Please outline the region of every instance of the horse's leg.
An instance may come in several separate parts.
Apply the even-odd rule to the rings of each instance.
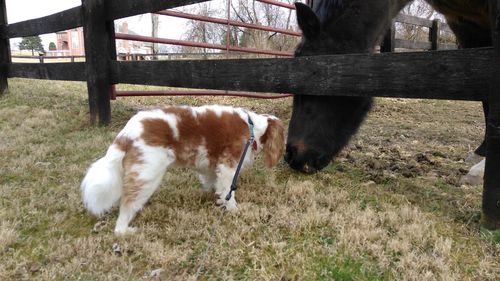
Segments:
[[[454,32],[457,38],[460,48],[470,48],[487,47],[492,45],[491,34],[490,29],[478,26],[477,24],[466,21],[457,17],[448,17],[447,19],[450,27]],[[486,126],[484,138],[481,144],[474,152],[475,155],[482,157],[486,156],[486,132],[487,128]],[[489,105],[485,100],[483,103],[483,110],[485,118],[485,125],[488,115]],[[476,159],[479,157],[475,157]]]
[[[460,48],[473,48],[490,46],[492,45],[491,34],[489,29],[481,27],[474,23],[466,21],[458,17],[448,16],[447,20],[450,27],[454,32],[457,38]],[[466,184],[475,185],[482,184],[482,180],[484,172],[484,162],[483,165],[475,165],[469,172],[469,173],[460,180],[460,184]],[[484,138],[480,146],[475,150],[474,154],[468,157],[471,160],[477,161],[486,155],[486,139],[487,127],[486,125]],[[483,110],[485,118],[485,125],[488,116],[489,106],[487,102],[483,100]]]
[[[498,170],[500,166],[500,97],[499,92],[500,86],[500,82],[497,78],[500,74],[500,4],[498,0],[489,0],[488,3],[490,16],[491,32],[494,50],[493,63],[493,68],[490,74],[491,84],[489,88],[488,100],[490,104],[487,123],[488,128],[487,137],[487,148],[485,170],[485,180],[483,192],[481,225],[489,230],[496,230],[495,236],[500,235],[500,174]]]

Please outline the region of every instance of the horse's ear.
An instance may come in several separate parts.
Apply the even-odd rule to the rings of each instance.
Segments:
[[[316,15],[309,6],[299,2],[296,2],[295,4],[298,24],[303,33],[304,37],[307,39],[313,39],[320,35],[320,21]]]

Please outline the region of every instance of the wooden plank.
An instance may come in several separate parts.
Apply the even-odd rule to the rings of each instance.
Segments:
[[[8,73],[8,69],[11,62],[10,55],[10,45],[8,39],[0,39],[0,96],[4,94],[8,87],[8,79],[7,81]],[[6,9],[5,0],[0,0],[0,26],[6,26],[7,22],[7,13]],[[3,36],[4,29],[0,30]]]
[[[420,49],[427,50],[431,49],[432,45],[431,42],[413,41],[401,39],[395,39],[394,42],[395,48],[414,49]]]
[[[87,85],[89,98],[90,118],[91,122],[95,123],[98,117],[99,124],[104,125],[109,124],[111,118],[110,101],[111,86],[110,73],[110,55],[113,51],[114,45],[112,38],[113,35],[110,29],[110,22],[105,20],[106,12],[105,0],[83,0],[82,5],[84,24],[84,35],[86,62]]]
[[[445,99],[468,100],[480,101],[486,97],[485,87],[490,83],[486,73],[490,73],[491,59],[494,52],[489,48],[449,51],[398,53],[363,54],[317,56],[282,59],[224,60],[192,61],[161,61],[115,62],[112,70],[114,83],[124,83],[225,90],[325,95],[366,96]]]
[[[146,13],[150,13],[159,11],[165,9],[169,9],[208,1],[210,0],[107,0],[106,3],[107,11],[106,20],[112,20],[132,16]]]
[[[81,12],[81,7],[79,6],[47,16],[39,18],[16,23],[10,24],[6,27],[7,31],[2,38],[11,38],[32,36],[66,30],[78,27],[82,25]]]
[[[434,19],[432,22],[432,26],[429,31],[429,40],[431,43],[431,50],[438,50],[439,48],[439,43],[438,43],[440,31],[440,23],[439,19]]]
[[[483,213],[482,222],[485,227],[492,229],[500,229],[500,135],[500,0],[489,0],[490,7],[496,7],[490,10],[490,15],[492,19],[492,30],[494,49],[493,63],[494,67],[489,73],[491,80],[488,97],[489,107],[487,138],[487,153],[484,182],[483,199],[482,203]]]
[[[431,28],[432,26],[432,20],[425,19],[417,17],[404,14],[398,14],[395,19],[396,22],[421,26]]]
[[[36,79],[58,80],[75,81],[86,81],[85,68],[85,63],[81,62],[76,63],[51,63],[47,64],[29,63],[12,63],[12,64],[9,70],[9,77],[31,78]]]

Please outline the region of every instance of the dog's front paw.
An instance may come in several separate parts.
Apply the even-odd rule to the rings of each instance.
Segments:
[[[235,202],[234,203],[228,202],[225,207],[227,211],[229,211],[234,212],[238,210],[238,208]]]
[[[115,228],[114,233],[118,236],[128,235],[135,234],[137,232],[137,228],[133,227],[127,227],[125,228]]]
[[[221,199],[217,199],[216,204],[218,206],[225,209],[225,210],[230,211],[236,211],[238,208],[235,200],[231,199],[228,201],[222,198]]]

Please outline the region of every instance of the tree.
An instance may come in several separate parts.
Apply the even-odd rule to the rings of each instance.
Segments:
[[[187,24],[186,29],[187,29],[183,36],[184,39],[191,41],[195,41],[205,43],[216,44],[220,44],[222,39],[222,34],[224,34],[224,27],[216,24],[200,21],[190,20]],[[207,2],[198,5],[195,7],[184,11],[206,17],[219,17],[221,12],[215,9],[211,9],[211,2]],[[206,60],[208,53],[220,52],[211,49],[205,48],[200,48],[182,46],[182,51],[188,53],[203,53]]]
[[[229,29],[229,45],[232,46],[239,46],[238,35],[238,28],[234,26],[231,26]],[[227,26],[222,32],[221,40],[220,44],[225,46],[228,41],[228,30]]]
[[[53,51],[57,49],[55,43],[54,42],[50,42],[49,47],[48,47],[50,51]]]
[[[247,23],[275,27],[283,29],[291,29],[291,22],[294,22],[294,13],[290,10],[282,9],[277,6],[260,4],[250,0],[240,0],[231,2],[231,14],[234,20],[238,20]],[[270,32],[244,28],[239,28],[240,35],[238,37],[240,40],[239,45],[245,47],[251,47],[263,49],[268,49],[286,51],[292,51],[298,43],[299,39],[295,37],[274,32]],[[289,3],[294,2],[290,0],[285,1]]]
[[[186,32],[183,37],[187,40],[208,43],[225,45],[229,39],[230,46],[248,47],[253,48],[287,51],[292,51],[300,39],[274,32],[264,31],[248,28],[223,25],[191,20],[187,25]],[[295,21],[293,12],[276,6],[264,4],[251,0],[232,0],[230,8],[231,20],[241,21],[241,22],[274,27],[285,29],[292,29],[292,23]],[[225,19],[228,11],[224,9],[210,7],[210,2],[208,2],[189,9],[183,9],[187,12],[208,17],[213,17]],[[219,52],[203,48],[183,47],[183,52],[201,52],[205,54],[212,52]],[[284,0],[288,3],[295,2],[291,0]],[[259,57],[262,55],[245,55],[254,57],[255,56]]]
[[[32,52],[33,57],[34,55],[34,51],[44,52],[43,47],[43,46],[41,42],[41,38],[38,36],[32,36],[30,37],[24,37],[20,43],[19,44],[19,49],[22,50],[31,50]]]

